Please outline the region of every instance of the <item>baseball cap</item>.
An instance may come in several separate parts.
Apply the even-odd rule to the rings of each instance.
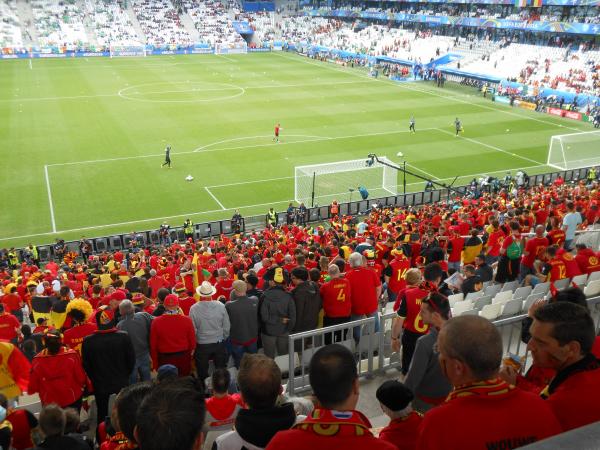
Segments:
[[[174,287],[174,291],[178,293],[184,292],[186,289],[183,283],[181,282],[177,282]]]
[[[165,297],[163,304],[164,304],[165,308],[175,308],[179,306],[179,300],[177,295],[173,294],[170,294]]]

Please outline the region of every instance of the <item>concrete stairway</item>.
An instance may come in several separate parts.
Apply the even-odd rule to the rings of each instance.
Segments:
[[[19,17],[21,23],[23,40],[25,46],[38,45],[38,37],[37,32],[34,25],[35,21],[34,19],[32,10],[29,2],[21,1],[16,2],[17,6],[17,13]]]
[[[200,42],[200,36],[191,17],[187,13],[182,11],[179,15],[182,24],[194,42]]]
[[[132,23],[134,29],[139,38],[139,41],[144,44],[146,43],[146,37],[143,31],[135,13],[132,6],[132,2],[128,1],[127,4],[126,11]]]
[[[93,15],[86,15],[86,17],[84,20],[84,27],[89,43],[97,47],[98,43],[96,33],[92,22],[93,20]],[[85,5],[85,0],[77,0],[76,3],[80,11],[86,11],[87,9]]]

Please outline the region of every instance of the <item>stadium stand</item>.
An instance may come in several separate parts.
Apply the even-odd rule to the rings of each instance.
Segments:
[[[244,42],[243,38],[236,32],[232,25],[232,19],[228,16],[229,12],[225,4],[219,1],[210,1],[198,2],[190,0],[184,0],[182,4],[192,20],[199,33],[201,41],[209,44],[213,46],[218,43],[221,44],[236,44]]]
[[[64,47],[71,49],[88,44],[90,40],[85,30],[84,21],[84,11],[79,8],[75,1],[60,2],[57,0],[31,0],[31,6],[35,20],[34,23],[38,37],[38,44],[44,46],[55,46]]]
[[[17,4],[16,0],[8,0],[0,2],[0,16],[2,19],[0,22],[0,48],[14,47],[19,48],[23,47],[23,40],[20,20],[17,11]]]
[[[192,42],[189,34],[182,24],[178,12],[169,0],[132,0],[133,9],[145,35],[147,44],[156,46],[173,45],[188,45]]]
[[[91,20],[98,44],[102,46],[107,47],[112,44],[120,44],[125,45],[136,44],[143,42],[143,38],[137,35],[127,11],[118,3],[108,3],[102,0],[86,0],[85,4],[88,16]]]

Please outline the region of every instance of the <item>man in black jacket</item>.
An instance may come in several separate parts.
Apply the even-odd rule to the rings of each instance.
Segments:
[[[276,351],[280,355],[288,354],[288,338],[290,333],[294,328],[296,320],[296,310],[294,301],[290,294],[286,292],[283,286],[285,280],[284,276],[284,272],[282,268],[278,267],[269,270],[264,277],[268,282],[270,286],[263,294],[262,301],[260,308],[261,317],[264,327],[261,334],[265,355],[274,358]]]
[[[483,282],[487,282],[493,280],[493,268],[486,263],[485,255],[481,254],[475,258],[475,262],[476,266],[475,274],[479,276],[480,280]]]
[[[295,287],[292,291],[292,295],[294,300],[296,311],[296,321],[293,331],[293,333],[312,330],[317,328],[319,315],[322,305],[322,301],[320,295],[319,286],[315,283],[308,280],[309,276],[308,270],[303,267],[295,267],[291,273],[291,280]]]
[[[135,366],[135,353],[130,336],[126,332],[118,331],[115,327],[113,311],[107,307],[103,307],[97,311],[95,318],[98,328],[95,333],[84,338],[82,346],[82,358],[83,366],[93,385],[98,413],[98,423],[102,422],[108,414],[108,404],[110,395],[118,393],[121,389],[129,384],[130,376]]]

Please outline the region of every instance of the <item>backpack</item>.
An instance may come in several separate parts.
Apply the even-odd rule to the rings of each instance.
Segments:
[[[522,254],[522,247],[518,241],[513,241],[508,247],[506,253],[507,257],[511,260],[514,260],[520,258]]]

